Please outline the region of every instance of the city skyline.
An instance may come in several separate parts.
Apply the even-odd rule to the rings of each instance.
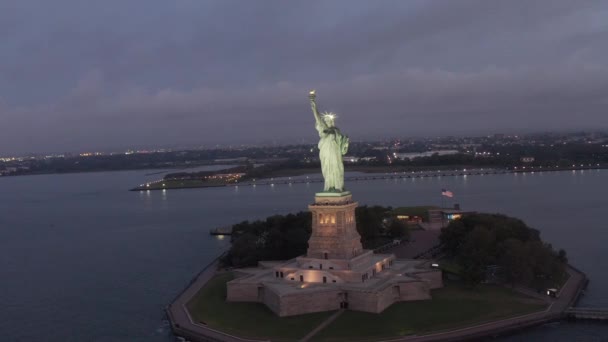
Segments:
[[[0,35],[5,43],[0,50],[0,120],[4,129],[0,139],[0,155],[34,152],[88,150],[126,146],[165,146],[186,144],[251,143],[276,140],[281,143],[315,140],[308,129],[297,128],[312,125],[307,106],[307,91],[317,88],[319,107],[339,113],[337,124],[358,141],[391,136],[419,136],[604,129],[608,128],[606,115],[608,67],[602,57],[608,52],[606,44],[608,5],[594,1],[513,1],[508,3],[479,1],[439,2],[417,1],[383,3],[311,1],[297,5],[273,1],[252,3],[228,1],[202,3],[184,0],[177,2],[107,1],[99,4],[65,0],[51,2],[33,1],[8,1],[0,5]]]
[[[31,151],[18,153],[0,152],[0,161],[5,158],[51,157],[103,155],[166,152],[205,150],[230,149],[297,146],[316,145],[317,141],[313,138],[309,139],[273,141],[260,141],[236,143],[216,143],[198,144],[194,143],[156,144],[122,146],[78,147],[68,150],[44,150],[36,152]],[[503,132],[495,132],[483,134],[437,135],[401,136],[390,136],[366,139],[352,139],[355,144],[385,144],[392,145],[396,142],[432,141],[437,140],[453,139],[464,140],[513,138],[527,140],[535,137],[550,136],[561,137],[565,139],[576,136],[585,136],[590,139],[597,135],[602,141],[608,134],[608,130],[585,130],[573,131],[536,131],[511,133]]]

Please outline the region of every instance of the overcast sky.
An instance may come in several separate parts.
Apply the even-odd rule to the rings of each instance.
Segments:
[[[306,91],[317,88],[320,109],[338,112],[337,125],[355,141],[373,138],[557,130],[608,129],[608,2],[576,0],[380,1],[303,1],[103,0],[2,0],[0,4],[0,153],[73,151],[144,146],[315,141],[316,137]]]

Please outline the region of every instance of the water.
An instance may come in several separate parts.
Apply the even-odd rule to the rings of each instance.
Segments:
[[[143,192],[130,192],[125,190],[157,176],[146,176],[149,171],[135,171],[0,178],[0,337],[4,341],[172,341],[162,310],[194,275],[227,245],[227,241],[208,235],[208,229],[248,219],[263,218],[269,215],[304,210],[320,187],[320,183],[248,187],[197,189]],[[608,179],[608,169],[569,172],[472,176],[368,181],[346,183],[360,204],[401,205],[441,204],[440,190],[445,187],[455,193],[455,200],[463,209],[490,212],[500,212],[519,217],[542,232],[542,237],[557,247],[567,249],[571,262],[589,275],[591,283],[579,305],[608,307],[608,251],[605,247],[608,237],[604,218],[608,200],[604,193]],[[605,341],[608,336],[608,326],[588,323],[558,323],[537,328],[504,339],[508,341],[548,340],[555,341]]]

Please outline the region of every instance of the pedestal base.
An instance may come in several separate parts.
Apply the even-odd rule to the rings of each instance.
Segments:
[[[395,260],[393,255],[381,255],[375,254],[372,258],[374,269],[362,274],[361,270],[338,270],[326,269],[327,264],[320,270],[316,264],[310,264],[317,269],[303,268],[294,260],[279,262],[261,262],[259,268],[238,270],[237,278],[227,283],[227,301],[258,302],[264,304],[279,316],[289,316],[347,308],[351,310],[375,313],[380,313],[395,302],[431,299],[431,289],[443,287],[441,270],[431,269],[427,260]]]
[[[323,192],[315,193],[315,197],[340,197],[344,196],[351,195],[351,192],[349,191],[344,191],[342,192]]]

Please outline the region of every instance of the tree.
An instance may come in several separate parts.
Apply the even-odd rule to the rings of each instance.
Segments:
[[[540,289],[551,284],[555,285],[564,274],[567,261],[566,253],[562,250],[556,252],[550,244],[543,243],[537,230],[530,228],[522,221],[518,219],[496,214],[475,214],[466,216],[459,220],[453,221],[441,232],[440,239],[444,253],[455,260],[461,266],[465,280],[474,285],[484,279],[485,271],[488,266],[496,265],[501,267],[506,281],[514,285],[518,283]]]
[[[404,223],[397,219],[392,219],[389,224],[388,228],[388,232],[391,237],[395,239],[400,239],[407,238],[409,235],[409,230],[408,225]]]
[[[462,268],[462,274],[466,282],[473,286],[484,280],[487,266],[493,264],[493,256],[491,250],[495,240],[495,237],[493,233],[484,227],[478,226],[471,231],[465,238],[462,249],[458,256],[458,260]]]
[[[357,229],[363,241],[367,241],[372,240],[384,234],[384,224],[383,222],[391,208],[376,206],[362,206],[356,208],[355,211]]]
[[[513,287],[516,283],[529,282],[532,278],[532,270],[528,262],[528,258],[526,246],[520,240],[514,239],[509,239],[505,241],[504,240],[502,248],[503,252],[498,262],[503,269],[503,272],[507,281],[511,283]]]

